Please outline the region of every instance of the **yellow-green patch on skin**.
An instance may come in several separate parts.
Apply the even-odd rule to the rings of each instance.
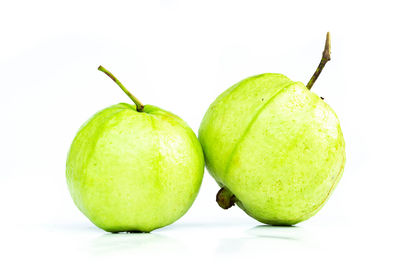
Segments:
[[[199,139],[205,152],[207,152],[206,163],[207,168],[218,183],[225,170],[219,166],[226,166],[229,161],[236,144],[240,139],[256,113],[264,106],[267,101],[272,97],[284,86],[292,82],[282,74],[270,74],[268,75],[259,75],[248,78],[233,86],[219,96],[210,106],[203,119],[199,132]],[[205,138],[212,139],[212,142],[206,142]],[[260,90],[253,90],[256,86]],[[257,98],[257,102],[252,100]]]
[[[251,216],[264,223],[280,225],[291,225],[307,219],[316,213],[322,206],[333,190],[342,175],[345,161],[345,145],[338,118],[330,107],[301,83],[292,82],[282,75],[272,74],[264,74],[249,78],[237,84],[232,91],[221,95],[210,107],[203,120],[199,132],[199,138],[204,150],[207,168],[219,184],[229,189],[236,197],[238,206]]]
[[[201,147],[193,131],[178,117],[157,107],[146,105],[143,112],[137,112],[135,106],[127,104],[118,104],[105,109],[97,113],[81,127],[72,144],[68,156],[66,173],[68,185],[73,199],[78,207],[94,224],[103,229],[111,232],[128,231],[137,231],[148,232],[172,223],[181,217],[189,209],[197,195],[203,177],[204,161]]]

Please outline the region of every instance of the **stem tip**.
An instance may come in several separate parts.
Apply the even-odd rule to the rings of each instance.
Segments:
[[[331,60],[331,43],[330,32],[327,32],[326,37],[324,49],[321,60],[316,70],[308,83],[306,87],[310,90],[322,71],[325,66],[327,62]]]

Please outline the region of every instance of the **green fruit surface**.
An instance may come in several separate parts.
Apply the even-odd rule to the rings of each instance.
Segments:
[[[278,225],[292,225],[310,218],[322,207],[342,176],[345,160],[345,144],[338,118],[332,109],[318,96],[309,90],[301,82],[294,82],[283,75],[269,73],[248,78],[234,85],[219,96],[210,106],[204,117],[199,130],[199,137],[205,156],[207,169],[221,187],[225,187],[236,196],[238,206],[251,216],[263,223]]]
[[[97,226],[109,232],[132,231],[150,232],[155,229],[171,224],[185,214],[195,199],[201,184],[204,168],[204,161],[202,149],[195,135],[185,122],[175,115],[154,106],[146,105],[143,112],[137,112],[135,106],[122,103],[107,108],[97,113],[82,126],[72,143],[68,156],[66,168],[66,174],[68,186],[73,199],[78,208]]]

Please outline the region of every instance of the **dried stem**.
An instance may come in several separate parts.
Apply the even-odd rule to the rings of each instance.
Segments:
[[[310,90],[322,71],[328,61],[330,61],[331,57],[330,55],[331,53],[331,43],[330,34],[331,33],[327,32],[326,37],[325,46],[324,50],[322,54],[322,58],[315,72],[308,83],[306,87]]]
[[[237,199],[236,198],[227,188],[223,187],[218,191],[216,198],[216,201],[220,207],[224,209],[228,209],[234,205]]]

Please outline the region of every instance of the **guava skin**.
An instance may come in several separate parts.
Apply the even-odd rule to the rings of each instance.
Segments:
[[[185,214],[197,196],[202,180],[204,169],[204,159],[202,149],[194,133],[183,120],[173,114],[154,106],[146,105],[141,113],[136,110],[136,106],[122,103],[107,108],[97,113],[82,126],[73,141],[67,158],[66,171],[67,182],[72,198],[79,209],[97,226],[109,232],[149,232],[155,229],[171,224]]]
[[[211,104],[202,121],[199,131],[199,139],[204,152],[207,169],[221,187],[227,188],[235,197],[236,204],[252,217],[263,223],[275,225],[293,225],[311,217],[322,207],[342,176],[345,162],[345,144],[338,118],[330,106],[299,82],[294,82],[283,75],[267,73],[245,79],[225,91]]]

